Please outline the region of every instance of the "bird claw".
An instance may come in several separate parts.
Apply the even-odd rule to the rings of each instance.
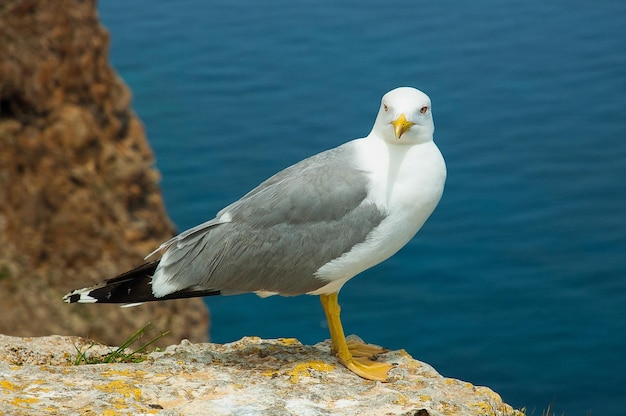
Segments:
[[[349,350],[351,354],[354,358],[367,358],[375,360],[377,355],[390,351],[389,350],[372,344],[368,344],[363,342],[348,339],[346,342]]]
[[[394,366],[391,364],[375,362],[365,358],[357,358],[351,357],[345,360],[339,357],[340,362],[351,371],[363,378],[368,380],[385,382],[388,381],[388,373]]]

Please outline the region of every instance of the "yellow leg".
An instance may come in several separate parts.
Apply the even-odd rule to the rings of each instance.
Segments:
[[[370,357],[375,354],[386,351],[377,347],[355,342],[347,343],[345,337],[340,319],[340,307],[338,303],[338,292],[333,294],[320,296],[321,302],[327,318],[331,339],[331,351],[338,358],[339,362],[358,375],[366,379],[378,381],[386,381],[388,372],[393,366],[389,364],[372,361],[365,357]]]

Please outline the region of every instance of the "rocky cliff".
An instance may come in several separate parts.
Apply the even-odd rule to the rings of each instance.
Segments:
[[[200,299],[168,302],[128,309],[105,305],[84,306],[66,305],[61,300],[62,295],[71,289],[88,285],[141,263],[142,257],[172,235],[173,228],[166,214],[158,185],[159,176],[141,123],[131,109],[131,93],[108,63],[109,36],[98,20],[94,1],[68,0],[1,0],[0,8],[0,333],[27,336],[58,334],[84,335],[111,344],[118,344],[149,320],[162,331],[173,331],[162,341],[163,345],[186,338],[199,342],[207,338],[207,310]]]
[[[79,338],[53,337],[25,339],[0,336],[0,414],[23,415],[41,414],[122,415],[132,414],[187,415],[347,415],[375,416],[388,415],[419,416],[524,416],[501,400],[500,396],[488,388],[441,376],[429,365],[415,360],[402,350],[382,354],[379,359],[398,364],[391,371],[392,382],[382,383],[362,379],[341,366],[330,353],[329,341],[312,346],[304,346],[294,339],[265,340],[257,338],[246,338],[231,344],[193,344],[186,341],[150,355],[142,363],[72,365],[78,350],[97,356],[107,352],[108,348],[100,346],[88,350],[90,343]]]

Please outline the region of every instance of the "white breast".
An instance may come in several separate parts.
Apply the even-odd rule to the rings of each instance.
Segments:
[[[329,281],[329,284],[310,294],[325,294],[337,292],[347,280],[390,257],[406,244],[419,230],[433,211],[441,197],[446,177],[446,169],[444,160],[436,145],[432,141],[414,145],[401,145],[389,144],[373,136],[355,141],[358,152],[358,166],[368,173],[371,182],[366,203],[373,203],[388,215],[368,237],[365,241],[355,246],[348,252],[320,268],[316,273],[319,278]]]

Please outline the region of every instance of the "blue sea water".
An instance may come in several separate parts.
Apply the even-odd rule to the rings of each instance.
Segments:
[[[99,2],[99,13],[112,38],[111,61],[134,93],[134,107],[144,123],[162,175],[162,186],[168,211],[180,230],[204,221],[275,172],[303,158],[369,132],[383,93],[399,85],[413,85],[431,95],[436,127],[435,139],[446,159],[449,177],[442,202],[416,238],[395,257],[350,281],[340,293],[345,331],[393,349],[404,348],[416,358],[430,363],[444,375],[491,387],[512,405],[537,415],[550,406],[556,415],[622,415],[626,396],[626,67],[626,2],[619,0],[580,1],[498,0],[452,1],[291,1],[257,2],[249,0],[189,1],[110,0]],[[211,339],[225,343],[248,335],[297,338],[311,344],[329,337],[318,297],[260,299],[253,295],[206,299],[211,311]]]

